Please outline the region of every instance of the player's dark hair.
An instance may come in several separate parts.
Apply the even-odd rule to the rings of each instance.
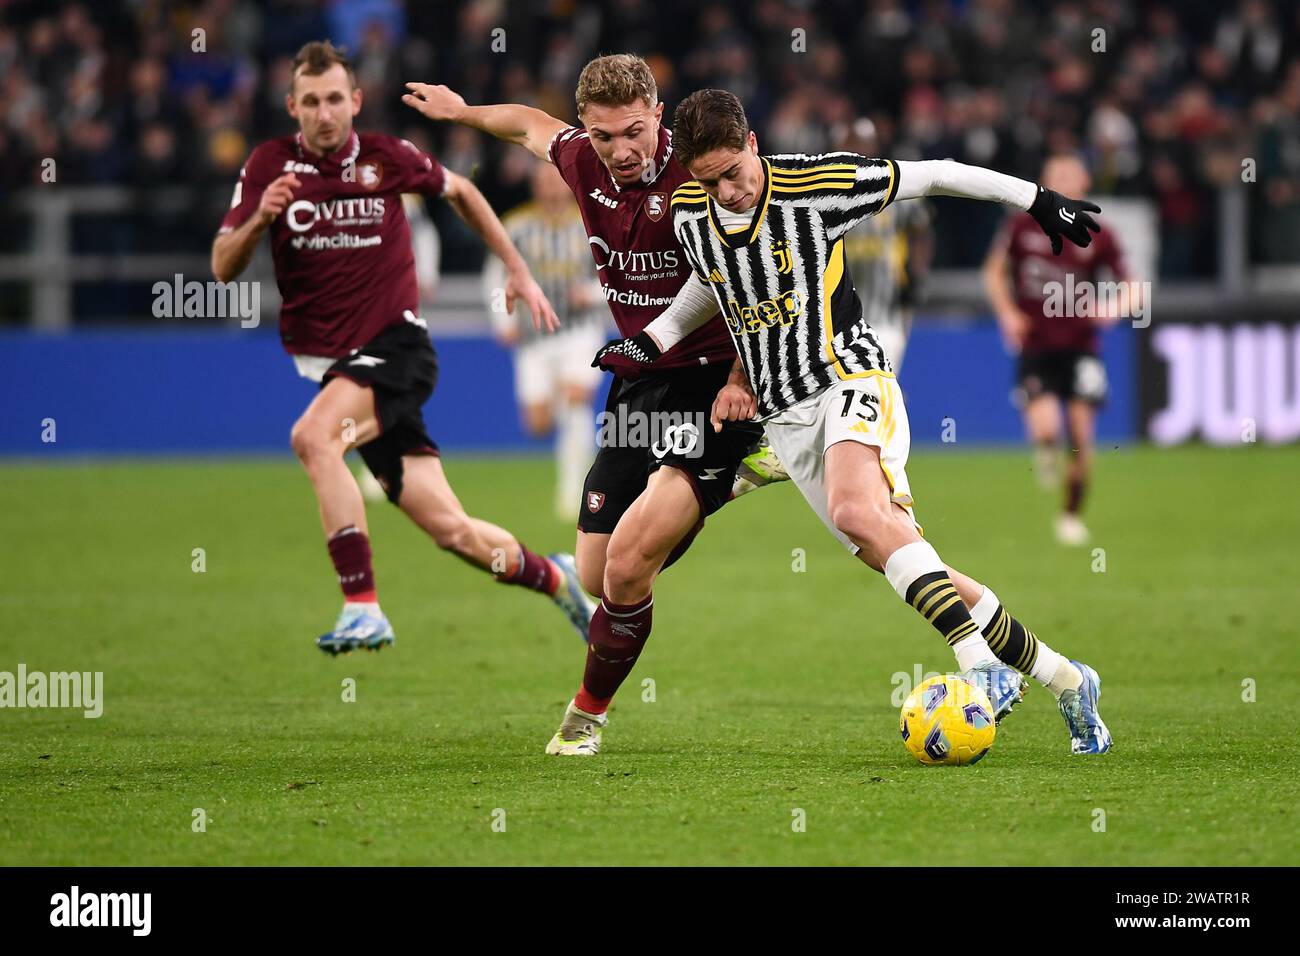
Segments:
[[[356,84],[354,69],[346,52],[346,48],[336,47],[328,40],[310,42],[302,46],[294,58],[291,76],[291,85],[298,75],[315,76],[321,75],[337,64],[343,66],[352,85]]]
[[[738,97],[726,90],[706,89],[691,93],[676,107],[673,123],[673,146],[676,157],[684,166],[700,156],[719,148],[739,150],[744,149],[750,130],[746,114]]]

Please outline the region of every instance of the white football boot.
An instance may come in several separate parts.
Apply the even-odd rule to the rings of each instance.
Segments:
[[[734,499],[766,485],[789,480],[789,476],[784,466],[764,434],[740,463],[733,485],[732,495]]]
[[[592,715],[581,710],[571,701],[566,710],[562,724],[545,749],[545,753],[549,755],[580,756],[596,755],[599,751],[601,742],[601,730],[608,724],[607,715]]]
[[[1076,514],[1063,513],[1057,516],[1055,526],[1055,533],[1058,542],[1063,545],[1073,547],[1083,546],[1089,541],[1090,535],[1086,526]]]

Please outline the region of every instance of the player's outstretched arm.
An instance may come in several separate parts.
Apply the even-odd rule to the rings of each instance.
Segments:
[[[509,237],[503,225],[477,187],[464,177],[446,170],[447,186],[443,195],[451,204],[461,219],[482,238],[489,248],[505,265],[507,276],[505,287],[507,311],[513,311],[516,299],[522,299],[530,310],[535,328],[553,332],[559,328],[559,321],[553,308],[532,275],[526,263]]]
[[[555,135],[570,125],[538,109],[518,104],[503,104],[469,107],[461,96],[446,86],[412,82],[405,84],[410,91],[402,96],[403,102],[431,120],[455,122],[487,133],[503,140],[523,146],[539,158],[549,161],[548,148]]]
[[[719,309],[708,284],[692,273],[668,307],[636,336],[612,340],[599,350],[592,362],[592,367],[599,367],[626,378],[634,378],[647,366],[715,315]]]
[[[292,198],[293,190],[300,187],[301,183],[291,172],[280,176],[271,182],[262,194],[256,211],[237,228],[219,234],[214,241],[211,254],[211,267],[215,278],[220,282],[231,282],[240,275],[250,262],[260,238],[274,220],[288,205]]]
[[[1072,199],[1033,183],[987,169],[947,160],[897,161],[899,181],[896,199],[904,199],[935,195],[941,195],[1000,202],[1029,212],[1050,239],[1054,253],[1060,255],[1064,238],[1081,247],[1087,247],[1100,227],[1088,213],[1100,211],[1100,207],[1088,201]]]

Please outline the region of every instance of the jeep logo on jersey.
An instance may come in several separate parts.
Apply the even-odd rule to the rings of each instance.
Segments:
[[[605,494],[600,492],[593,492],[587,493],[587,508],[591,513],[595,513],[599,511],[603,505],[605,500]]]
[[[589,241],[598,270],[610,267],[628,274],[649,273],[678,269],[678,253],[676,249],[662,250],[647,252],[613,250],[605,240],[598,236],[590,236]]]
[[[294,232],[306,232],[319,222],[333,223],[337,225],[351,225],[366,224],[383,219],[385,214],[385,197],[359,197],[334,199],[314,204],[306,200],[299,200],[292,203],[284,213],[286,223]]]
[[[657,222],[661,220],[664,214],[667,198],[666,194],[662,192],[653,192],[648,195],[645,202],[645,208],[648,218],[652,221]]]
[[[802,299],[797,291],[791,290],[773,298],[764,300],[753,306],[742,306],[734,299],[728,301],[728,311],[724,317],[733,334],[754,333],[777,325],[788,326],[793,324],[794,318],[802,314],[803,308]]]

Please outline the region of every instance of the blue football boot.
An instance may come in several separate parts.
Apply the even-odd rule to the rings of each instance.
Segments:
[[[395,644],[395,635],[390,623],[376,605],[345,604],[332,631],[319,637],[316,642],[321,650],[332,655],[350,652],[357,649],[374,651]]]
[[[548,556],[561,570],[563,579],[552,598],[585,643],[589,641],[589,626],[597,605],[582,586],[577,572],[575,559],[571,554],[560,552]]]
[[[1078,668],[1084,680],[1078,691],[1066,690],[1058,700],[1058,705],[1071,735],[1071,753],[1076,754],[1101,754],[1108,751],[1112,744],[1111,734],[1099,715],[1098,706],[1101,688],[1100,677],[1092,667],[1071,659],[1071,664]]]
[[[989,698],[993,708],[995,723],[1000,723],[1023,698],[1026,685],[1025,677],[1017,670],[1001,662],[990,662],[982,664],[963,672],[960,676],[985,692]]]

